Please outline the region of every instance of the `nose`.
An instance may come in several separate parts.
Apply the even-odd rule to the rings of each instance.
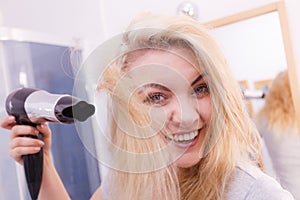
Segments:
[[[188,98],[184,97],[179,97],[171,104],[169,112],[169,126],[174,126],[172,127],[177,129],[184,130],[190,130],[198,128],[198,126],[200,118],[200,114],[198,111],[197,107],[197,103],[195,99]]]

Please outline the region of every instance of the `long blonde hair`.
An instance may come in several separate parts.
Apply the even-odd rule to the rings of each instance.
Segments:
[[[105,72],[99,84],[99,89],[108,91],[112,99],[119,104],[118,108],[134,116],[138,116],[135,120],[137,124],[147,124],[149,120],[148,116],[143,113],[143,106],[136,102],[128,104],[127,99],[124,103],[124,96],[129,92],[124,83],[116,93],[116,85],[120,85],[118,81],[122,76],[123,71],[127,68],[129,59],[136,50],[154,48],[159,49],[180,48],[192,50],[197,60],[199,69],[207,74],[206,82],[209,87],[213,107],[212,116],[205,144],[204,155],[198,164],[188,169],[178,168],[169,162],[168,153],[163,153],[153,159],[150,155],[148,160],[143,160],[143,164],[138,158],[119,158],[120,165],[128,169],[137,169],[146,164],[152,166],[152,171],[141,173],[134,173],[124,170],[111,170],[109,183],[105,189],[109,199],[179,199],[183,200],[200,199],[226,199],[227,184],[238,161],[250,162],[261,167],[260,142],[260,137],[252,121],[248,115],[244,104],[242,95],[237,82],[234,78],[220,50],[205,28],[192,18],[184,16],[174,16],[156,15],[148,13],[139,16],[131,23],[124,35],[124,39],[120,48],[122,53]],[[159,136],[144,140],[138,140],[125,134],[121,134],[116,121],[112,120],[111,130],[113,143],[125,151],[139,153],[152,152],[165,147]],[[164,167],[158,168],[154,163],[163,163]],[[133,129],[132,132],[140,132],[141,128]],[[112,153],[112,157],[118,154]]]

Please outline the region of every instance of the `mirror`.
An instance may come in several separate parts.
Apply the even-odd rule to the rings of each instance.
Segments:
[[[279,1],[249,10],[204,23],[205,26],[209,28],[211,33],[215,38],[221,47],[237,79],[241,85],[241,89],[263,90],[267,87],[279,72],[288,69],[289,76],[293,99],[295,106],[297,118],[300,119],[300,96],[300,91],[297,79],[296,67],[293,53],[286,10],[284,1]],[[263,103],[263,99],[252,99],[247,102],[250,115],[253,117]],[[299,119],[298,125],[300,131],[300,120]]]
[[[292,169],[298,169],[300,165],[299,155],[300,143],[300,91],[292,45],[291,41],[287,16],[284,1],[280,1],[270,4],[205,23],[221,47],[236,78],[239,82],[243,90],[247,89],[260,91],[264,91],[278,74],[284,70],[287,70],[287,76],[280,75],[280,81],[276,83],[276,90],[265,91],[266,97],[274,97],[267,105],[272,105],[264,110],[265,118],[256,119],[256,115],[264,103],[264,98],[252,99],[246,99],[247,106],[250,116],[254,119],[262,138],[262,155],[265,172],[279,181],[282,186],[294,195],[296,200],[300,195],[299,190],[300,182],[298,174]],[[289,94],[285,93],[289,81],[291,89],[292,98],[288,98]],[[294,103],[295,113],[294,117],[288,110],[293,108],[290,102],[284,100],[290,100]],[[288,77],[288,80],[281,77]]]

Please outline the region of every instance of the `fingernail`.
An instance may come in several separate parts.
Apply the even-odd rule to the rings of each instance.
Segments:
[[[35,152],[36,151],[40,151],[41,148],[39,147],[34,147]]]
[[[9,116],[8,120],[11,121],[15,121],[15,117],[13,116]]]
[[[43,130],[45,128],[45,124],[40,124],[40,126]]]

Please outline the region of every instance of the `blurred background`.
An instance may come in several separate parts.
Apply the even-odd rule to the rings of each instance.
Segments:
[[[34,0],[19,1],[15,0],[0,0],[0,118],[6,115],[4,107],[6,96],[13,90],[21,86],[41,88],[54,93],[73,93],[75,77],[81,64],[98,45],[123,31],[133,17],[142,12],[148,11],[168,14],[189,15],[205,25],[212,25],[213,21],[242,12],[278,2],[274,0],[224,0],[195,0],[191,1],[173,0],[158,1],[132,0],[123,1],[111,0],[46,0],[42,1]],[[294,85],[299,85],[300,69],[300,30],[299,26],[300,12],[300,2],[296,0],[285,0],[288,21],[290,30],[288,38],[293,45],[286,48],[283,37],[282,27],[277,10],[236,22],[212,27],[211,34],[216,38],[225,54],[232,69],[243,90],[253,90],[266,91],[273,78],[281,71],[291,69],[286,59],[292,54],[294,59],[292,71],[294,75],[293,81]],[[80,138],[74,125],[52,125],[53,134],[53,142],[52,153],[55,164],[72,199],[76,200],[87,199],[101,183],[101,168],[95,157],[97,153],[97,145],[92,149],[86,149]],[[22,166],[18,165],[8,156],[9,132],[0,128],[0,199],[18,199],[25,200],[29,199]],[[253,98],[247,102],[250,116],[254,116],[263,103],[263,98]],[[86,123],[82,129],[97,141],[97,135],[92,124]],[[90,94],[88,88],[82,88],[79,95],[89,98]],[[294,91],[300,88],[293,86]],[[298,93],[293,96],[299,99]],[[297,103],[296,108],[300,108]]]

